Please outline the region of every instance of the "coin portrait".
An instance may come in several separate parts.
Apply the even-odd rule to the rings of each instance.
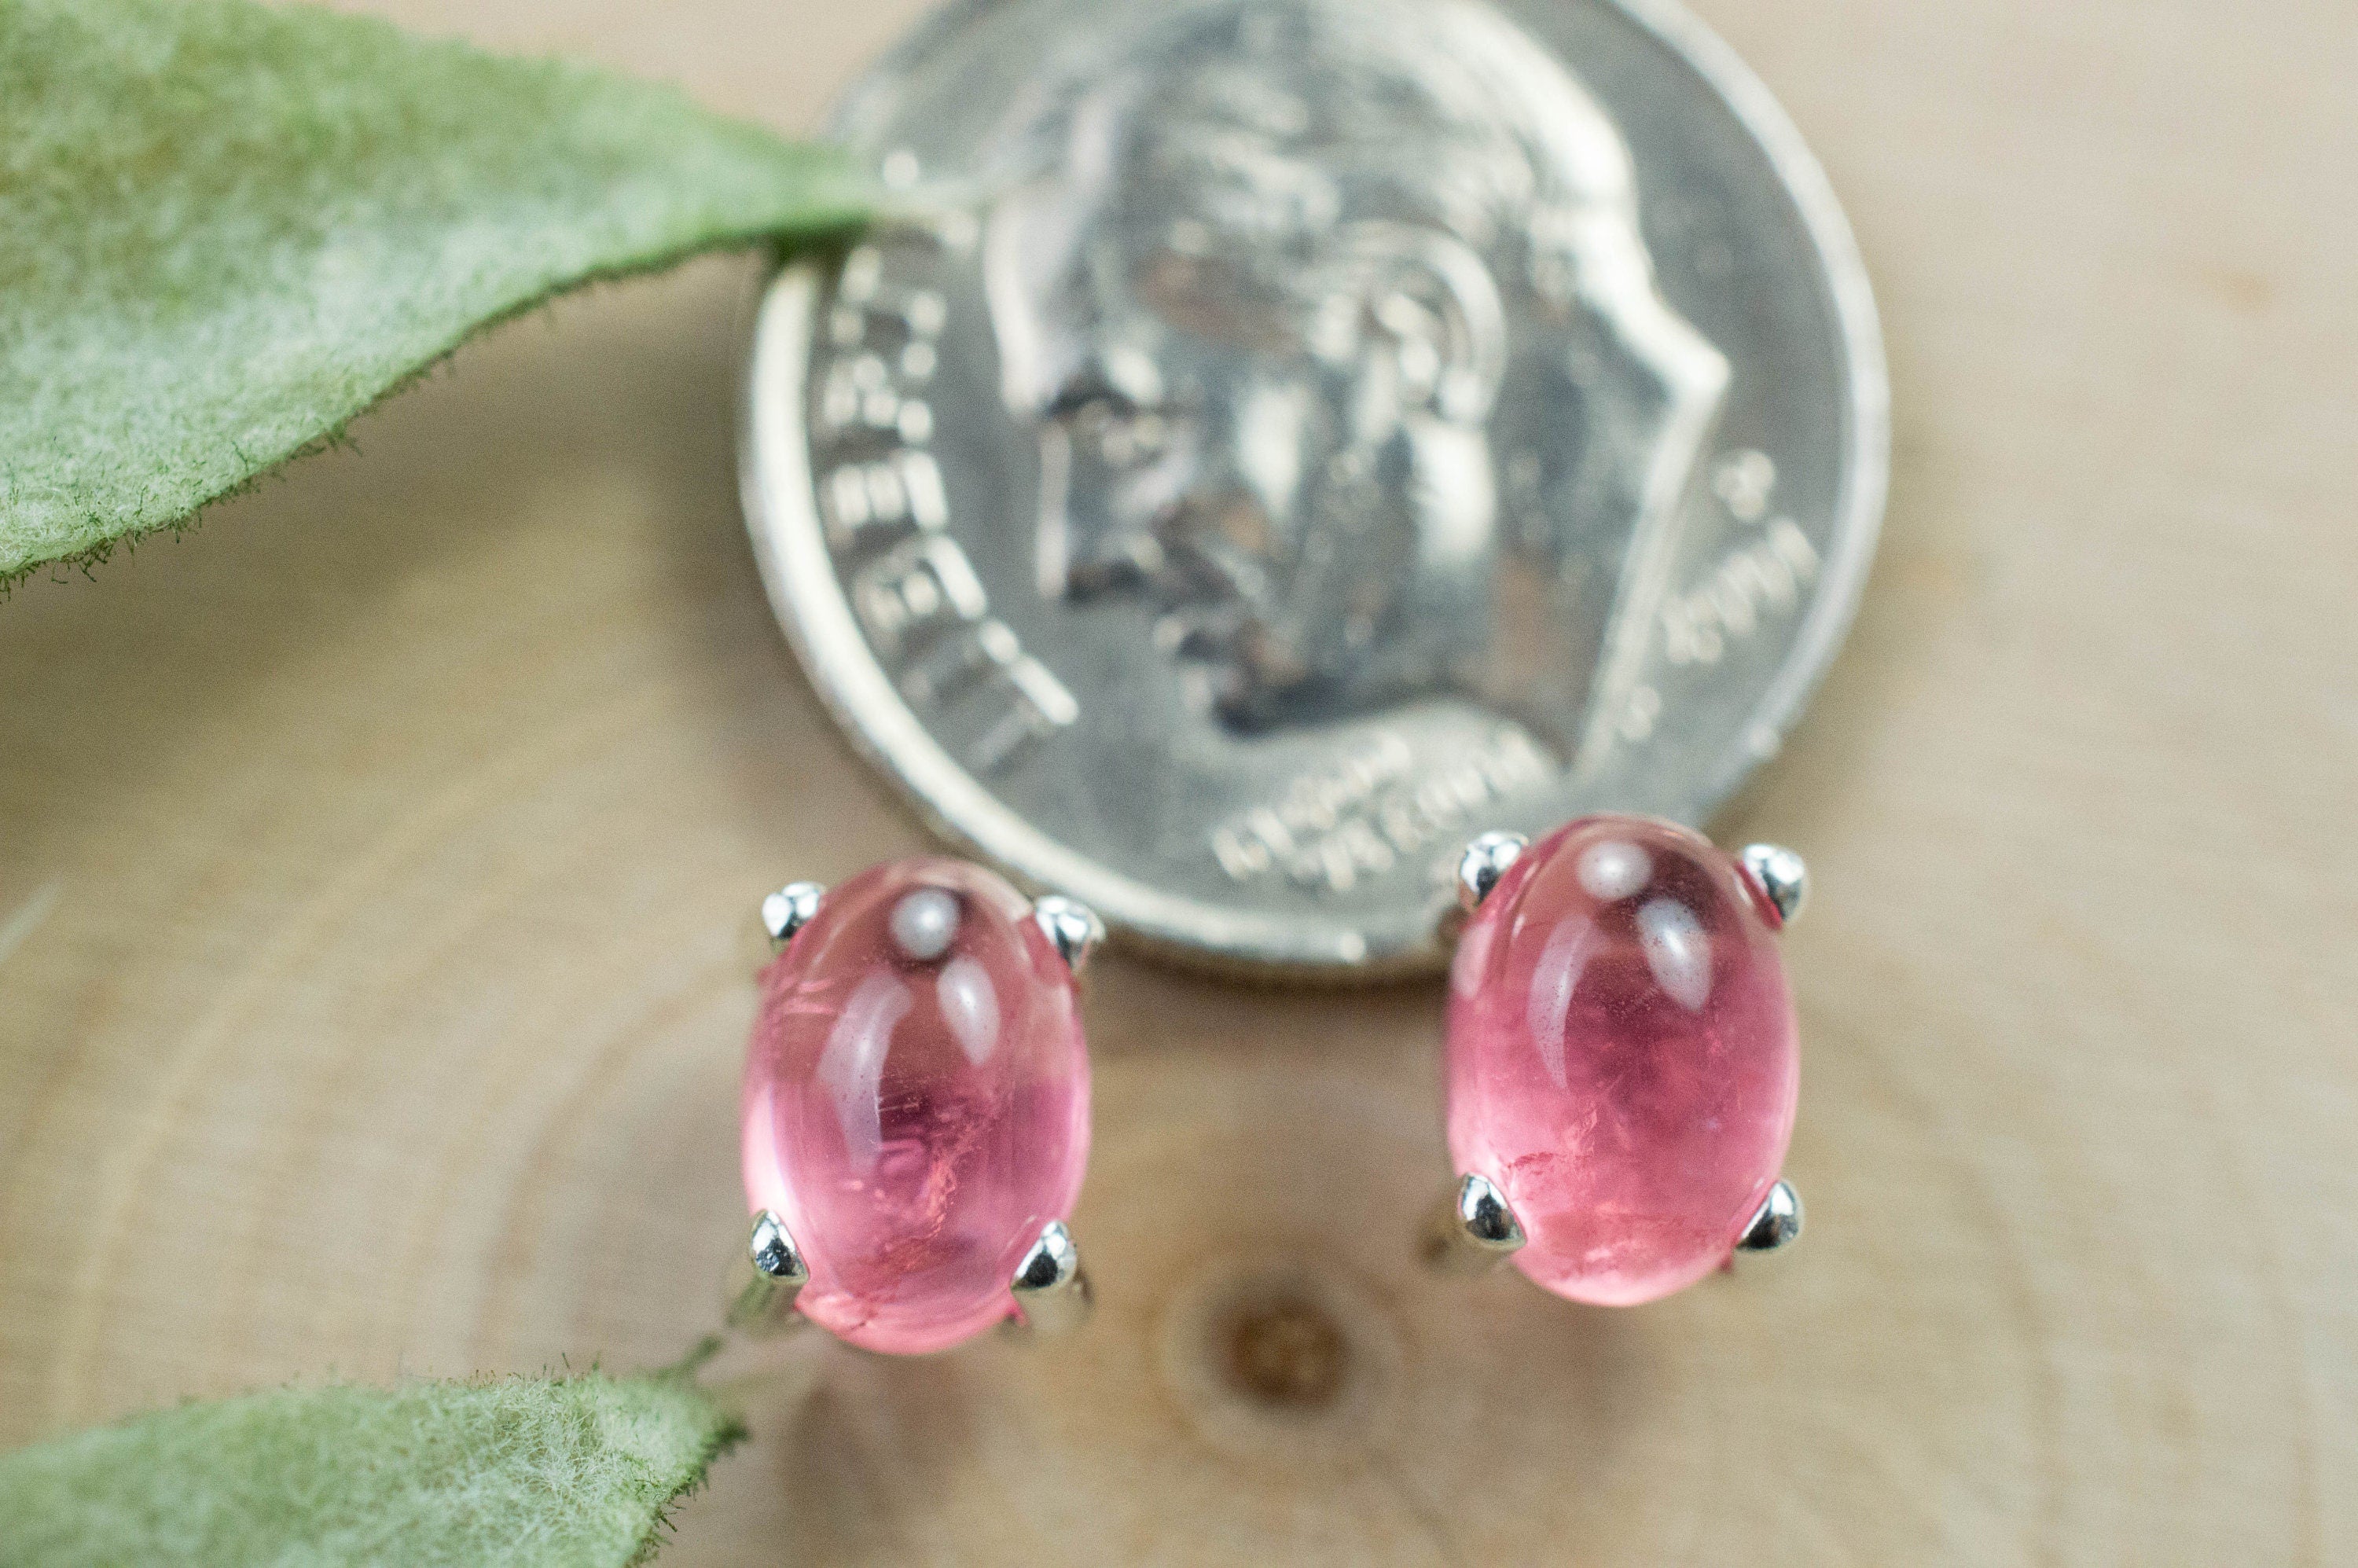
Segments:
[[[1629,156],[1611,124],[1572,77],[1482,7],[1330,3],[1185,11],[1044,83],[1009,135],[1041,172],[994,206],[982,264],[1009,410],[1041,439],[1040,590],[1076,600],[1125,591],[1152,601],[1159,644],[1207,668],[1213,710],[1240,729],[1318,722],[1455,691],[1523,719],[1578,771],[1583,714],[1609,710],[1630,662],[1610,670],[1611,626],[1650,619],[1676,515],[1729,376],[1725,360],[1660,297],[1638,223]],[[1561,600],[1520,647],[1500,634],[1510,571]]]
[[[1697,816],[1768,752],[1840,635],[1880,510],[1882,382],[1870,308],[1831,200],[1756,84],[1736,82],[1744,113],[1663,33],[1610,5],[1504,8],[1476,0],[1221,0],[1103,5],[1022,0],[946,11],[852,94],[837,128],[943,216],[779,278],[757,329],[746,438],[749,515],[784,622],[847,729],[946,827],[1036,881],[1073,890],[1129,931],[1214,958],[1344,968],[1426,964],[1455,851],[1470,834],[1610,806]],[[1737,70],[1688,23],[1676,43]]]

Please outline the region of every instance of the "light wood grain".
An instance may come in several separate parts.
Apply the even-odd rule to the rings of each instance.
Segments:
[[[1719,827],[1801,848],[1820,890],[1790,946],[1808,1032],[1802,1123],[1790,1167],[1812,1217],[1797,1254],[1634,1314],[1574,1310],[1508,1277],[1460,1287],[1408,1270],[1408,1228],[1440,1173],[1433,991],[1265,993],[1105,959],[1091,994],[1098,1149],[1076,1225],[1102,1292],[1099,1320],[1069,1346],[892,1363],[826,1349],[747,1395],[759,1436],[683,1514],[668,1563],[2315,1563],[2358,1556],[2358,612],[2357,16],[2344,0],[1708,4],[1702,7],[1780,93],[1831,166],[1882,291],[1897,378],[1898,472],[1887,543],[1854,642],[1791,746]],[[716,1279],[738,1236],[732,1109],[761,890],[918,847],[921,832],[838,742],[784,650],[755,584],[730,486],[741,267],[709,262],[512,327],[286,481],[83,580],[38,584],[0,607],[0,1444],[161,1402],[287,1379],[667,1361],[714,1321]],[[416,3],[385,7],[427,27],[676,76],[712,103],[792,124],[914,16],[910,5]],[[1293,1407],[1241,1393],[1222,1371],[1233,1311],[1295,1323],[1315,1396]]]

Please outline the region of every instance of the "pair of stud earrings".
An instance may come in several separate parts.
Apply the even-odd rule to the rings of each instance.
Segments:
[[[1790,850],[1758,844],[1731,858],[1682,827],[1612,814],[1579,818],[1535,845],[1502,833],[1476,838],[1459,864],[1459,901],[1466,915],[1448,983],[1447,1140],[1457,1174],[1423,1238],[1428,1261],[1461,1272],[1508,1260],[1552,1292],[1596,1304],[1632,1305],[1682,1290],[1743,1251],[1774,1250],[1799,1236],[1802,1209],[1781,1174],[1799,1089],[1797,1025],[1774,935],[1801,903],[1806,873]],[[1089,1065],[1075,982],[1104,929],[1092,912],[1060,895],[1027,900],[996,874],[955,860],[916,859],[875,867],[831,890],[797,882],[766,898],[762,914],[777,953],[766,969],[744,1076],[742,1159],[753,1229],[728,1313],[732,1325],[762,1332],[806,1319],[871,1351],[919,1353],[946,1349],[1002,1322],[1056,1333],[1086,1316],[1090,1288],[1065,1222],[1081,1187],[1089,1145]]]

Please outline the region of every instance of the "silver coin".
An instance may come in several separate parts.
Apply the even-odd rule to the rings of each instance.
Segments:
[[[1887,385],[1870,293],[1837,204],[1795,130],[1728,49],[1677,11],[1593,0],[972,0],[936,15],[850,93],[835,131],[947,217],[871,238],[836,264],[788,266],[767,289],[755,330],[743,455],[749,517],[770,593],[813,681],[850,732],[946,829],[1029,880],[1083,898],[1121,931],[1200,957],[1300,969],[1386,971],[1433,965],[1459,848],[1479,830],[1539,832],[1595,808],[1702,819],[1779,742],[1844,633],[1874,546],[1887,466]]]

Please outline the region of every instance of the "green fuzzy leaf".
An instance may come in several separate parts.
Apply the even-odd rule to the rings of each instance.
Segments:
[[[870,211],[870,189],[840,155],[702,112],[680,93],[570,64],[499,59],[461,44],[419,41],[378,20],[238,0],[0,0],[0,586],[47,562],[103,557],[116,540],[172,524],[284,460],[333,439],[348,420],[487,325],[583,281],[662,266],[698,250],[775,237],[813,241],[848,233]]]
[[[614,1379],[593,1374],[564,1379],[408,1383],[390,1391],[351,1386],[282,1390],[179,1408],[0,1455],[0,1560],[14,1568],[90,1568],[114,1564],[319,1568],[345,1564],[467,1568],[621,1568],[652,1553],[670,1504],[698,1483],[710,1461],[741,1435],[735,1424],[683,1377]]]

